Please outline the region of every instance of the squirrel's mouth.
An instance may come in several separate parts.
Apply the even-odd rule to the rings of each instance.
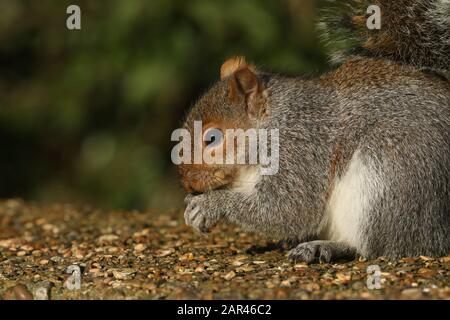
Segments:
[[[186,192],[194,194],[203,193],[221,188],[225,188],[230,182],[229,174],[228,176],[223,170],[206,171],[204,170],[187,170],[182,173],[182,184]]]

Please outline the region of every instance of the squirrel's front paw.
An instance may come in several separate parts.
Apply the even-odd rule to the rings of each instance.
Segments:
[[[217,208],[212,208],[208,203],[206,196],[203,194],[201,195],[193,196],[189,195],[186,199],[187,206],[184,215],[186,224],[192,227],[202,233],[206,233],[217,223],[221,216],[217,212]]]

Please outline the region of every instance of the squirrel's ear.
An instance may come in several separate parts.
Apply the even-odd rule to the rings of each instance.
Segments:
[[[261,114],[261,105],[262,101],[260,98],[262,95],[263,90],[260,79],[256,73],[255,67],[246,63],[244,57],[239,57],[235,58],[231,58],[224,63],[221,68],[221,79],[230,78],[230,89],[229,95],[231,100],[235,101],[244,96],[247,108],[247,112],[250,117],[256,117]]]
[[[244,57],[240,56],[242,57],[234,57],[227,60],[222,64],[220,71],[220,75],[222,80],[223,80],[228,77],[235,73],[237,71],[246,67],[250,68],[254,70],[254,66],[247,63]]]

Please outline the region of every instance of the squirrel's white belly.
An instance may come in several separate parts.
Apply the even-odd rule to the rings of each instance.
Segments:
[[[358,249],[361,252],[365,252],[364,230],[363,226],[368,220],[369,211],[376,200],[382,189],[382,185],[381,180],[375,171],[370,165],[361,161],[359,150],[353,156],[350,162],[347,170],[343,176],[335,182],[333,190],[327,205],[322,234],[325,239],[335,241],[343,242]]]
[[[260,168],[257,166],[249,166],[247,167],[241,168],[235,180],[232,185],[232,190],[236,192],[240,192],[246,194],[252,194],[255,190],[256,184],[260,181],[261,177]]]

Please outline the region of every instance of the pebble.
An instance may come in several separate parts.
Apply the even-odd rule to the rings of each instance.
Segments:
[[[32,253],[33,256],[38,257],[42,255],[42,252],[39,250],[33,250]]]
[[[170,255],[174,253],[175,251],[175,249],[171,248],[169,249],[161,250],[157,252],[156,256],[159,257],[165,257]]]
[[[190,261],[194,260],[194,256],[193,253],[187,253],[183,255],[178,259],[181,261]]]
[[[244,255],[242,255],[237,257],[232,261],[232,263],[231,264],[238,267],[246,263],[242,260],[246,260],[248,257]]]
[[[438,273],[437,271],[425,268],[422,268],[418,270],[418,272],[422,277],[426,278],[430,278],[435,277]]]
[[[120,238],[116,235],[112,234],[105,234],[107,235],[103,235],[98,238],[98,242],[103,243],[108,243],[113,242],[119,239]]]
[[[429,261],[433,260],[433,258],[425,256],[421,256],[423,255],[419,256],[420,259],[424,261]]]
[[[94,269],[90,269],[89,272],[93,277],[101,277],[105,275],[105,273],[99,268],[92,268]]]
[[[336,273],[336,280],[340,283],[346,284],[347,283],[351,280],[351,275],[343,273]]]
[[[232,264],[233,266],[237,266],[238,267],[243,265],[244,264],[246,263],[240,260],[235,260],[237,261],[233,261]]]
[[[55,257],[51,257],[50,260],[55,263],[59,263],[64,260],[62,259],[64,258],[62,258],[58,256],[53,256]]]
[[[199,266],[195,268],[194,272],[199,273],[201,273],[205,271],[204,267],[200,266]]]
[[[152,283],[146,283],[142,285],[142,288],[145,290],[155,290],[157,288],[156,284]]]
[[[289,279],[285,279],[287,280],[283,280],[281,283],[281,286],[286,287],[291,287],[291,283]]]
[[[235,276],[236,278],[236,273],[233,271],[231,271],[224,276],[223,277],[224,279],[228,281],[234,278]]]
[[[145,229],[144,229],[140,231],[134,233],[133,236],[135,238],[144,237],[150,234],[151,233],[151,229],[147,228]]]
[[[30,245],[23,245],[19,248],[22,250],[27,251],[32,251],[33,249],[34,248]]]
[[[113,275],[115,279],[122,280],[132,279],[136,273],[136,270],[130,268],[127,268],[123,269],[113,269],[111,270]]]
[[[237,268],[236,269],[237,272],[251,272],[255,270],[255,268],[249,265],[244,265],[242,266],[241,266]]]
[[[401,293],[401,298],[415,300],[420,299],[423,297],[422,290],[419,288],[407,288],[409,289],[404,289]]]
[[[59,228],[51,224],[44,224],[42,227],[43,230],[46,231],[50,231],[54,233],[59,233]]]
[[[145,250],[146,249],[146,245],[145,245],[141,243],[137,244],[134,247],[134,251],[139,252],[141,252]]]
[[[71,253],[72,251],[72,256],[76,258],[77,259],[83,259],[85,256],[85,251],[82,249],[75,247],[76,248],[72,248]]]

